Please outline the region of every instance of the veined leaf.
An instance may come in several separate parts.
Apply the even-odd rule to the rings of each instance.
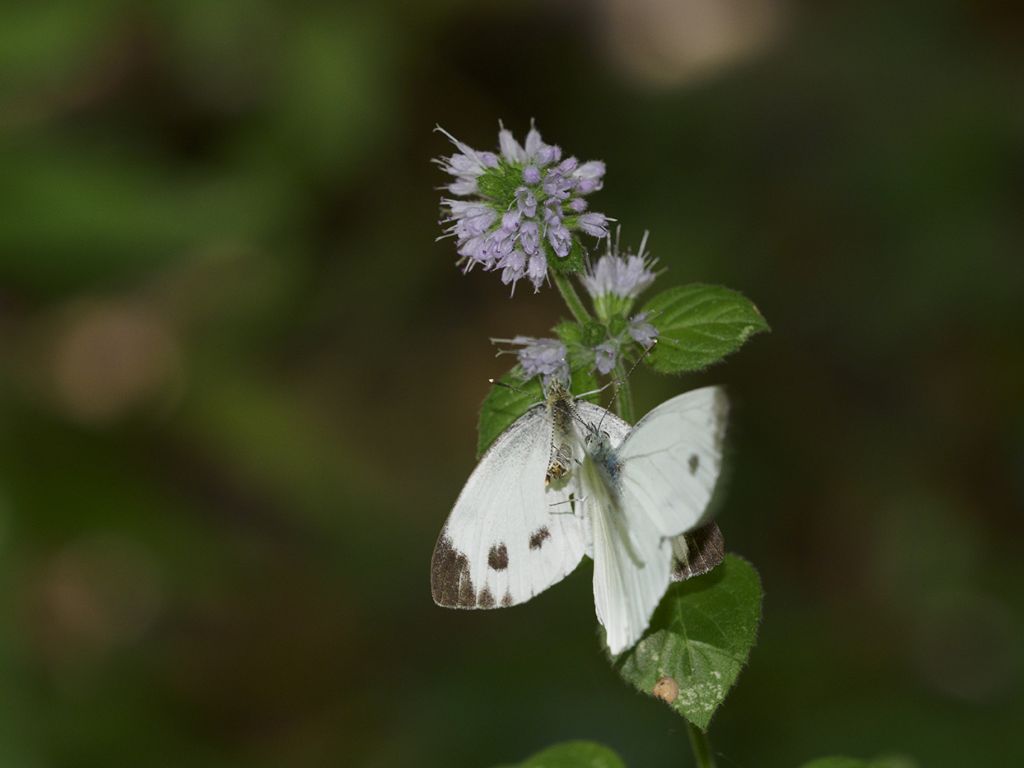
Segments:
[[[734,555],[727,555],[723,564],[706,574],[671,586],[654,614],[648,631],[635,647],[618,657],[616,665],[621,675],[641,691],[661,699],[696,726],[705,729],[742,669],[754,644],[761,613],[762,590],[757,572],[748,562]]]
[[[505,768],[625,768],[625,764],[618,755],[608,748],[594,742],[582,741],[570,741],[550,747],[532,756],[516,766],[509,766]]]
[[[694,284],[669,289],[651,299],[642,310],[648,314],[647,320],[659,330],[658,341],[648,358],[652,368],[663,373],[678,373],[702,369],[718,361],[741,347],[749,337],[759,332],[770,330],[768,324],[754,305],[739,293],[720,286]]]

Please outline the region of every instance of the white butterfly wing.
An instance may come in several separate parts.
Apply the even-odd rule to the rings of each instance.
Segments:
[[[630,518],[642,514],[648,517],[663,537],[672,537],[689,530],[701,523],[721,469],[722,447],[729,404],[724,393],[719,387],[708,387],[688,392],[662,403],[642,418],[625,439],[618,452],[621,465],[620,480],[623,506],[629,511]]]
[[[431,585],[434,601],[441,606],[463,608],[492,608],[520,604],[565,577],[577,566],[586,548],[584,521],[572,514],[567,499],[574,487],[572,483],[559,491],[545,487],[545,475],[551,451],[552,424],[546,405],[533,406],[494,441],[467,481],[436,543],[431,566]]]
[[[631,428],[628,423],[612,412],[596,404],[583,400],[578,400],[575,405],[581,421],[594,425],[600,425],[600,429],[608,434],[612,447],[617,449],[629,433]]]
[[[612,448],[618,448],[629,433],[631,428],[628,423],[612,412],[599,405],[579,399],[576,403],[577,414],[581,422],[595,427],[599,426],[608,436]],[[593,528],[591,519],[592,515],[586,514],[583,518],[586,543],[585,553],[593,559],[595,558]],[[583,435],[577,434],[576,452],[577,466],[581,468],[585,459]],[[588,492],[583,486],[582,479],[578,474],[575,480],[577,497],[587,498]],[[577,424],[576,428],[578,433],[582,425]]]
[[[639,510],[630,511],[599,471],[593,460],[587,460],[581,469],[582,488],[592,527],[594,568],[593,584],[596,613],[606,632],[606,642],[611,653],[617,654],[636,643],[649,624],[651,616],[669,584],[672,555],[671,543],[662,536],[651,520]]]
[[[601,472],[596,459],[585,461],[580,474],[592,528],[595,608],[606,633],[606,642],[611,653],[618,654],[635,644],[642,636],[672,577],[674,554],[687,562],[699,552],[674,552],[673,547],[687,548],[685,539],[671,540],[700,523],[719,474],[727,405],[723,392],[713,387],[684,394],[655,408],[624,436],[613,456],[618,472]],[[708,551],[707,563],[692,563],[700,571],[713,567],[714,555]],[[706,529],[710,550],[721,543],[712,536],[718,526]],[[677,567],[680,579],[697,573],[685,567]]]

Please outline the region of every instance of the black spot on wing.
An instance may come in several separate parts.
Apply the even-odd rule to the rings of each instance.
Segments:
[[[695,475],[699,467],[699,456],[696,454],[691,454],[688,461],[689,470],[691,475]]]
[[[531,534],[529,541],[529,548],[532,550],[537,550],[541,548],[546,540],[550,539],[551,535],[547,526],[542,526]]]
[[[493,608],[495,605],[495,601],[493,596],[488,587],[485,586],[479,595],[477,604],[482,608]]]
[[[488,556],[488,565],[493,569],[497,571],[505,570],[508,566],[509,560],[506,544],[502,542],[491,547]]]
[[[502,599],[501,604],[504,608],[513,605],[513,599],[511,593],[507,590]]]
[[[442,531],[434,550],[431,566],[431,588],[433,598],[437,604],[446,607],[470,608],[476,606],[477,600],[470,575],[469,562],[465,554],[454,548],[451,539]]]
[[[672,581],[682,581],[709,572],[723,561],[725,552],[724,545],[724,539],[720,530],[716,523],[712,522],[682,535],[685,539],[687,554],[686,563],[673,557]]]

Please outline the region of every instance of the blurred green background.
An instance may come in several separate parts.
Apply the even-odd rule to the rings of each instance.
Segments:
[[[711,729],[724,768],[789,768],[822,753],[915,755],[922,767],[1024,765],[1024,333],[1024,14],[1015,2],[780,2],[776,0],[633,0],[399,3],[49,1],[0,5],[0,623],[0,766],[483,766],[515,760],[561,738],[598,738],[639,768],[688,764],[683,722],[618,680],[598,646],[587,568],[525,607],[485,614],[444,611],[431,603],[427,569],[435,537],[473,463],[476,411],[491,377],[506,370],[487,338],[544,333],[564,313],[554,291],[508,297],[495,275],[458,273],[450,240],[436,243],[440,173],[429,158],[450,151],[435,122],[477,147],[494,147],[498,118],[521,135],[534,116],[547,139],[584,159],[605,159],[610,173],[592,205],[622,221],[624,240],[635,244],[646,227],[668,283],[721,282],[753,298],[774,327],[721,367],[680,381],[635,374],[641,409],[702,382],[725,383],[734,401],[730,469],[720,521],[730,547],[758,565],[767,591],[759,646]]]

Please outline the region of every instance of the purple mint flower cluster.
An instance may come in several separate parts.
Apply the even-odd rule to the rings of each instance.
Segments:
[[[654,282],[656,274],[652,268],[655,262],[649,259],[645,251],[648,235],[645,231],[637,253],[620,254],[617,237],[614,247],[609,237],[607,252],[581,276],[581,283],[594,300],[607,295],[630,300],[634,299]]]
[[[566,343],[558,339],[517,336],[511,339],[492,339],[492,342],[510,344],[520,348],[514,349],[524,379],[528,380],[536,376],[542,376],[543,384],[546,388],[552,379],[556,379],[565,386],[569,385],[571,374]],[[623,334],[616,338],[609,338],[593,347],[583,349],[593,361],[593,367],[602,375],[607,375],[613,371],[618,362],[621,349],[628,341],[627,336],[648,350],[658,338],[658,330],[646,320],[648,313],[639,313],[631,318]],[[503,350],[508,353],[514,350]]]
[[[517,336],[511,339],[496,339],[492,341],[515,345],[521,348],[515,351],[525,380],[541,375],[545,388],[553,378],[568,387],[570,379],[570,368],[567,359],[567,349],[564,343],[557,339]]]
[[[617,364],[622,346],[627,342],[626,335],[648,350],[656,341],[659,332],[651,323],[647,322],[647,313],[639,313],[631,318],[628,323],[624,334],[617,338],[611,338],[593,347],[594,367],[601,375],[607,375],[612,372]]]
[[[458,254],[467,271],[477,264],[490,271],[500,271],[503,283],[514,286],[519,279],[528,278],[537,291],[547,276],[550,257],[566,259],[573,245],[574,233],[581,232],[597,237],[607,236],[608,218],[603,214],[588,211],[587,195],[601,188],[606,167],[599,160],[581,163],[574,157],[564,157],[559,146],[544,143],[537,128],[531,128],[522,146],[503,126],[499,133],[499,153],[477,151],[445,132],[458,151],[436,161],[454,180],[447,187],[449,194],[467,199],[442,198],[446,235],[455,237]]]

